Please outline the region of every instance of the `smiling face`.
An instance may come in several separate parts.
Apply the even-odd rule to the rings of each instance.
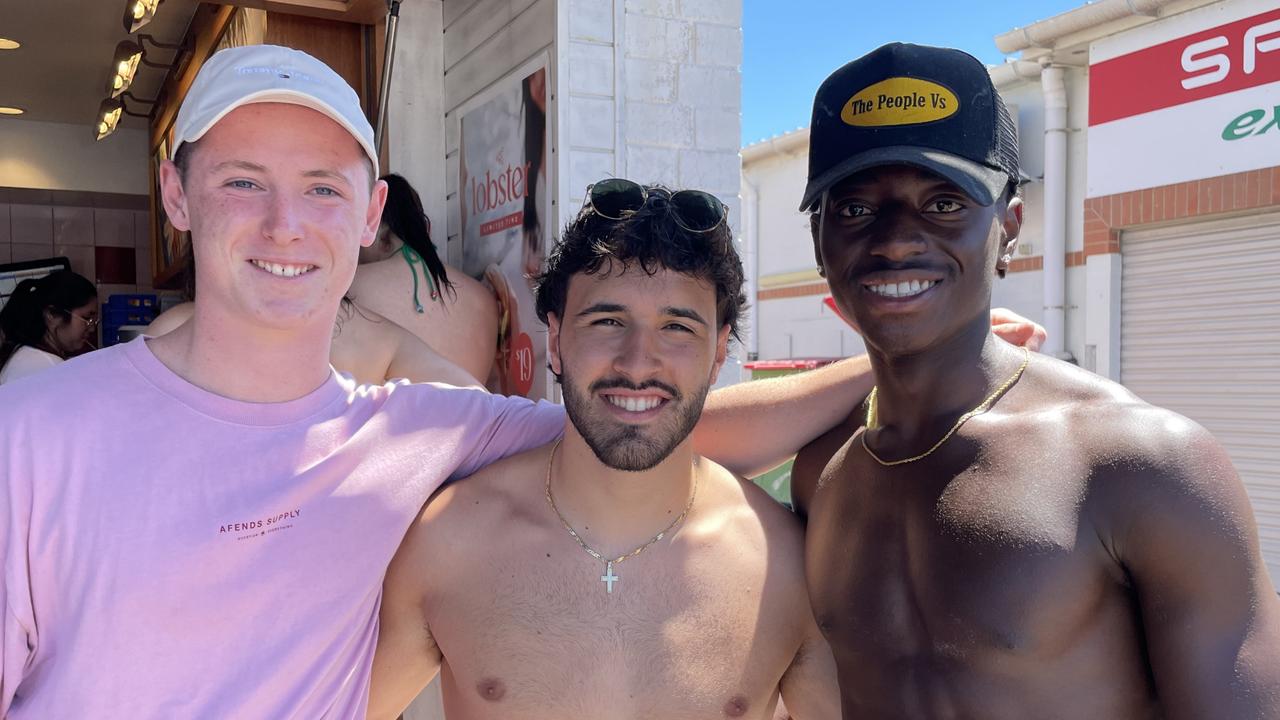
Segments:
[[[385,183],[370,184],[369,165],[362,148],[346,130],[323,114],[294,104],[260,103],[238,107],[213,126],[198,142],[182,177],[172,162],[161,165],[165,208],[177,229],[191,231],[200,291],[199,302],[242,325],[274,329],[293,329],[309,325],[331,326],[340,300],[354,277],[359,248],[373,242],[385,196]]]
[[[659,268],[652,276],[631,265],[591,275],[577,274],[570,278],[562,318],[549,314],[550,360],[553,371],[560,376],[567,413],[573,425],[602,463],[617,470],[640,471],[656,466],[686,440],[700,416],[705,397],[726,357],[729,327],[716,325],[716,292],[711,285],[694,277]]]
[[[940,176],[909,166],[884,166],[857,173],[835,186],[824,200],[820,214],[813,218],[815,252],[839,310],[860,328],[869,345],[889,355],[912,354],[931,347],[970,326],[989,314],[992,283],[997,271],[1007,268],[1006,256],[1012,252],[1021,223],[1021,202],[1016,198],[983,207]]]

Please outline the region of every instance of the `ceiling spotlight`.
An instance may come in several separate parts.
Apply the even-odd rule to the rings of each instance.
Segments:
[[[25,112],[22,108],[6,106],[0,106],[0,115],[20,115]]]
[[[105,100],[100,104],[96,128],[96,140],[101,140],[114,132],[117,127],[123,111],[123,103],[120,98]]]
[[[6,38],[0,38],[0,50],[14,50],[22,46],[18,41]]]
[[[139,64],[143,58],[144,51],[140,44],[125,40],[117,45],[112,62],[112,74],[108,87],[111,97],[115,98],[129,89],[133,82]]]
[[[150,35],[143,34],[138,36],[138,42],[127,40],[118,43],[112,61],[110,78],[107,87],[111,97],[117,97],[128,90],[132,84],[140,64],[168,70],[178,61],[181,52],[175,55],[171,64],[155,63],[147,59],[144,43],[149,43],[153,46],[168,50],[183,50],[185,46],[181,44],[169,44],[156,42]]]
[[[135,32],[152,21],[158,6],[163,0],[128,0],[123,18],[123,23],[126,30],[130,34]]]
[[[121,119],[122,115],[127,115],[150,118],[150,114],[130,111],[124,103],[125,97],[137,102],[154,105],[155,100],[145,100],[137,98],[128,92],[123,92],[120,97],[104,99],[100,104],[95,127],[96,135],[96,140],[101,140],[115,132]]]

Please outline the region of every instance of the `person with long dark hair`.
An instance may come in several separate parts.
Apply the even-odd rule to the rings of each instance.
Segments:
[[[546,104],[546,69],[542,68],[527,77],[522,81],[522,106],[524,138],[524,156],[527,168],[526,189],[524,197],[523,220],[524,245],[523,250],[525,274],[530,278],[537,276],[542,270],[544,225],[539,202],[541,195],[539,190],[545,186]]]
[[[0,313],[0,385],[60,364],[92,343],[98,322],[97,289],[91,281],[69,270],[61,270],[42,277],[25,279],[19,283]]]
[[[487,377],[494,362],[498,322],[498,310],[493,294],[482,285],[441,260],[431,237],[431,225],[418,194],[405,178],[395,173],[381,177],[389,189],[380,228],[374,244],[361,250],[359,266],[348,296],[359,305],[387,318],[414,334],[442,356],[481,380]]]

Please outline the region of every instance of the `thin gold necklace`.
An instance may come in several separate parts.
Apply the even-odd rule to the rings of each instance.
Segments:
[[[966,422],[972,418],[989,410],[994,403],[1020,379],[1030,362],[1030,351],[1024,347],[1024,360],[1014,374],[977,406],[961,416],[941,439],[925,452],[915,456],[898,460],[887,461],[878,456],[868,445],[866,438],[867,432],[877,427],[877,387],[873,387],[867,401],[867,409],[864,429],[861,435],[862,446],[871,458],[883,466],[894,466],[911,463],[929,456],[945,443]]]
[[[631,551],[612,559],[607,559],[587,544],[570,524],[556,505],[551,489],[551,476],[553,459],[562,439],[558,438],[553,446],[548,461],[545,490],[548,503],[559,519],[565,529],[590,556],[606,563],[606,573],[599,579],[606,584],[607,593],[612,593],[613,585],[621,579],[613,573],[613,566],[637,555],[661,539],[686,517],[695,502],[699,476],[696,472],[692,492],[684,509],[673,521],[654,537]]]

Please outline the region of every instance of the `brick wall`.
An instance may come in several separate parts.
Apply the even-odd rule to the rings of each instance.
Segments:
[[[1120,252],[1120,231],[1125,228],[1263,208],[1280,205],[1280,167],[1275,167],[1087,199],[1084,210],[1084,230],[1085,256]]]

